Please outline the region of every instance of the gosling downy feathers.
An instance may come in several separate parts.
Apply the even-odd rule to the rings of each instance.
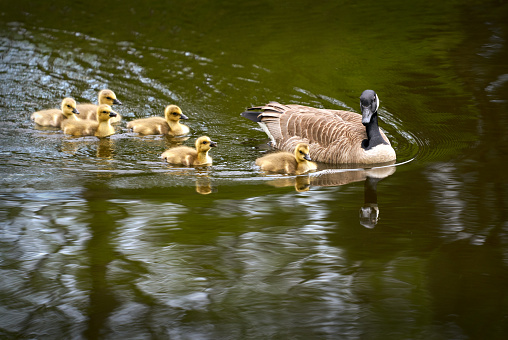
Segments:
[[[299,143],[295,148],[294,154],[287,152],[279,152],[266,155],[256,160],[256,165],[260,166],[261,170],[268,172],[284,173],[289,174],[301,174],[311,170],[315,170],[317,167],[315,163],[311,161],[309,154],[309,146],[304,143]]]
[[[80,113],[77,109],[75,100],[71,98],[63,98],[61,105],[61,109],[53,109],[45,110],[34,112],[31,116],[31,120],[40,126],[44,126],[61,127],[62,121],[67,120],[72,120],[77,121],[76,114]]]
[[[168,105],[165,109],[165,117],[152,117],[134,120],[127,124],[127,128],[130,128],[134,132],[144,135],[150,135],[167,134],[175,136],[181,136],[189,133],[189,128],[185,125],[179,123],[180,119],[187,120],[188,116],[184,115],[179,107],[175,105]]]
[[[167,150],[163,154],[162,152],[161,158],[169,163],[176,164],[181,164],[187,166],[212,165],[212,158],[207,154],[211,147],[216,147],[217,143],[213,141],[207,136],[203,136],[198,138],[195,142],[195,149],[185,146],[181,146]]]
[[[80,104],[76,107],[80,113],[79,119],[91,120],[97,120],[97,111],[98,105],[93,104],[89,103]],[[98,101],[99,105],[104,104],[111,105],[109,106],[116,105],[122,105],[122,103],[117,99],[116,95],[113,91],[106,89],[99,91],[98,97]],[[121,121],[121,117],[118,113],[116,117],[111,118],[111,123],[116,123]]]
[[[310,156],[315,161],[334,164],[373,164],[389,162],[396,159],[396,154],[385,134],[379,129],[377,112],[379,105],[378,95],[373,90],[365,90],[360,97],[360,103],[362,115],[348,111],[321,109],[299,105],[285,105],[275,102],[271,102],[264,106],[251,108],[241,115],[259,124],[270,138],[272,146],[283,151],[293,151],[296,145],[300,143],[308,143],[310,147]]]
[[[96,114],[99,119],[95,121],[91,120],[81,120],[71,121],[67,120],[63,122],[62,127],[63,132],[70,135],[75,136],[89,136],[106,137],[111,135],[115,133],[115,130],[113,126],[111,126],[111,118],[116,117],[117,113],[113,111],[111,107],[106,104],[98,105]]]

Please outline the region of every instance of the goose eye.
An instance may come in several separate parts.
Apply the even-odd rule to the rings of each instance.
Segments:
[[[71,108],[71,106],[69,105],[66,106],[69,108]]]
[[[207,141],[203,141],[202,144],[207,144]]]
[[[108,100],[112,100],[112,98],[111,97],[107,97]]]
[[[179,115],[178,114],[178,113],[173,112],[175,113],[171,113],[175,116]]]

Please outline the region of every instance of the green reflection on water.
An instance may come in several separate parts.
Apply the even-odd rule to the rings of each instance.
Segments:
[[[454,64],[470,51],[468,39],[481,46],[486,40],[465,29],[464,12],[476,8],[477,2],[414,1],[317,3],[276,1],[246,1],[239,6],[220,2],[83,2],[15,2],[2,6],[2,92],[1,120],[9,123],[2,127],[2,218],[2,263],[1,318],[1,335],[31,337],[50,333],[73,337],[96,337],[309,338],[334,338],[339,334],[349,338],[501,338],[506,332],[506,263],[502,228],[504,201],[502,176],[491,183],[488,163],[479,175],[473,162],[502,155],[499,151],[488,153],[496,141],[478,133],[477,118],[488,118],[482,107],[499,108],[474,97],[484,96],[469,73],[474,63]],[[360,226],[358,211],[365,201],[363,177],[340,187],[325,188],[314,185],[306,192],[296,192],[291,179],[280,188],[251,169],[265,135],[238,115],[245,107],[274,100],[357,110],[358,96],[365,87],[376,89],[382,101],[382,126],[389,132],[403,161],[417,155],[417,159],[378,184],[379,223],[373,230]],[[27,121],[28,113],[69,94],[82,101],[95,100],[97,89],[107,86],[115,90],[125,105],[120,110],[127,120],[161,113],[165,104],[176,102],[189,114],[194,137],[205,133],[220,138],[214,165],[209,171],[175,170],[157,161],[158,154],[174,142],[163,138],[143,139],[125,134],[103,141],[66,139],[55,133],[34,131]],[[503,17],[492,2],[479,2],[488,19]],[[471,142],[482,143],[468,164],[460,164],[472,149]],[[497,131],[493,123],[487,119],[487,132]],[[485,184],[474,182],[473,176],[482,176]],[[484,219],[491,229],[481,229]],[[493,7],[497,14],[486,15]]]

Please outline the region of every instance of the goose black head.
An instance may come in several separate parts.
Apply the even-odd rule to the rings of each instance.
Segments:
[[[379,106],[379,99],[376,93],[372,90],[365,90],[360,97],[360,103],[362,114],[362,124],[365,125],[369,124],[374,114],[376,114]]]

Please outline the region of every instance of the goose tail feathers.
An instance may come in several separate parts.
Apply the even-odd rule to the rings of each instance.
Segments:
[[[241,113],[241,116],[250,120],[254,122],[260,122],[262,117],[260,116],[262,112],[256,111],[248,111]]]

